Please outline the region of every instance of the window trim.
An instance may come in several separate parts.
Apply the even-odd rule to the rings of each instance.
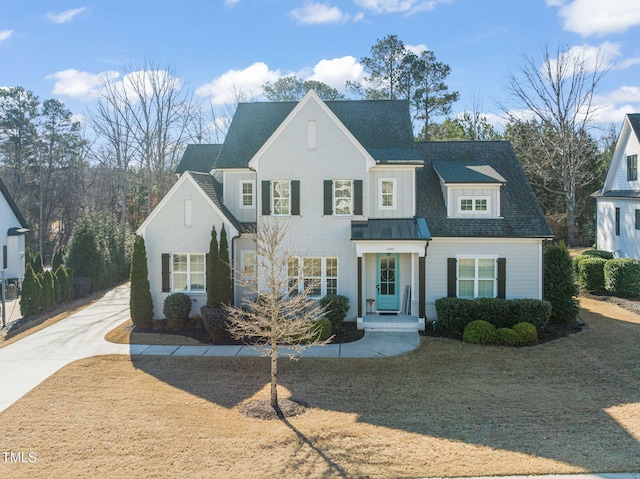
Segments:
[[[183,292],[183,293],[206,294],[207,267],[206,254],[204,253],[172,253],[170,262],[171,266],[171,280],[170,289],[172,293]],[[186,256],[187,260],[186,262],[187,268],[186,272],[177,270],[175,264],[175,258],[180,255],[181,256]],[[203,271],[192,272],[192,256],[202,256]],[[192,289],[192,274],[202,274],[203,278],[202,289]],[[186,289],[175,289],[175,281],[176,277],[181,275],[186,275]]]
[[[252,209],[256,206],[255,202],[256,194],[256,184],[255,180],[240,180],[239,185],[239,209]],[[250,196],[251,200],[251,205],[244,205],[244,199],[248,196],[244,191],[244,185],[251,185],[251,192]]]
[[[637,153],[632,155],[627,155],[626,160],[627,158],[627,181],[638,181],[638,157]]]
[[[292,195],[291,180],[271,180],[271,207],[272,215],[276,217],[290,217],[292,209]],[[276,197],[275,193],[276,189],[276,185],[280,183],[287,184],[287,190],[288,196],[284,197],[280,197],[277,199],[288,199],[288,207],[286,213],[276,213]]]
[[[460,264],[462,259],[474,259],[474,294],[473,299],[479,298],[478,294],[479,290],[479,280],[489,281],[489,278],[479,278],[479,259],[492,259],[494,264],[493,271],[493,293],[491,298],[498,298],[498,255],[455,255],[456,263],[456,297],[461,298],[460,291],[460,279],[468,281],[472,278],[460,278]]]
[[[380,210],[397,210],[397,178],[378,178],[378,206]],[[383,198],[385,195],[383,192],[383,183],[391,181],[392,187],[391,197],[392,199],[392,203],[390,206],[384,205]]]
[[[489,196],[462,195],[457,197],[457,213],[461,215],[476,215],[474,214],[483,215],[489,215],[491,212],[491,197]],[[472,203],[472,210],[462,210],[462,201],[471,199]],[[486,210],[477,210],[477,202],[481,200],[486,200]]]
[[[292,271],[288,263],[287,267],[288,289],[291,294],[298,294],[304,291],[305,287],[305,280],[316,279],[319,281],[320,295],[309,295],[310,298],[318,299],[329,294],[339,294],[339,258],[335,256],[307,256],[303,257],[293,257],[289,259],[294,263],[296,271]],[[320,259],[320,276],[305,276],[304,264],[306,260],[312,260],[315,259]],[[335,260],[335,275],[328,276],[327,260]],[[335,288],[329,288],[327,283],[331,280],[335,280]],[[335,289],[335,292],[327,292],[331,289]]]
[[[333,182],[333,197],[332,201],[333,209],[333,215],[339,217],[352,217],[354,214],[354,180],[350,179],[334,179]],[[338,198],[336,195],[336,182],[349,182],[349,213],[338,213],[337,202]],[[340,197],[341,201],[347,197]]]

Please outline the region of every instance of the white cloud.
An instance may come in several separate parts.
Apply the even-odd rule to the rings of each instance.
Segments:
[[[405,45],[405,48],[416,55],[420,56],[423,52],[428,51],[428,47],[426,45],[422,44],[417,44],[419,45]]]
[[[225,0],[225,4],[226,6],[231,7],[236,5],[241,2],[239,1],[241,0]]]
[[[582,59],[585,63],[586,71],[594,71],[597,67],[599,70],[614,69],[619,70],[628,68],[636,64],[640,63],[640,57],[635,57],[622,59],[621,44],[617,42],[608,42],[608,41],[596,46],[584,44],[571,47],[564,55],[570,58]]]
[[[353,56],[346,56],[329,60],[321,60],[313,67],[311,75],[302,78],[311,80],[320,81],[340,91],[344,91],[346,81],[362,81],[363,75],[363,68]]]
[[[60,13],[53,13],[51,12],[47,13],[47,18],[52,21],[56,23],[65,23],[71,21],[77,15],[86,11],[86,7],[79,7],[81,8],[67,10]]]
[[[213,104],[222,104],[235,102],[235,97],[236,93],[241,93],[246,95],[253,96],[256,92],[260,92],[263,84],[267,82],[274,82],[281,77],[280,71],[272,71],[264,62],[257,62],[242,70],[230,70],[215,78],[210,82],[196,89],[196,94],[200,96],[205,96],[210,98]]]
[[[640,25],[640,3],[636,0],[575,0],[571,1],[563,0],[547,0],[547,6],[560,7],[559,15],[564,19],[564,29],[584,36],[595,35],[603,35],[615,33],[622,33],[632,26]]]
[[[96,90],[100,87],[102,75],[108,75],[114,77],[118,76],[118,72],[104,72],[101,74],[96,74],[72,69],[68,69],[53,73],[44,78],[48,80],[56,80],[52,92],[55,95],[61,95],[76,98],[86,99],[94,97]]]
[[[342,23],[347,20],[348,16],[337,7],[331,6],[325,3],[319,3],[307,2],[302,6],[291,11],[290,14],[298,24],[308,24]]]
[[[452,3],[452,0],[355,0],[355,4],[365,9],[377,14],[392,13],[404,13],[409,15],[417,12],[431,10],[435,9],[440,4],[444,3],[448,4]]]
[[[8,39],[12,36],[13,32],[13,30],[0,30],[0,42],[4,41]]]

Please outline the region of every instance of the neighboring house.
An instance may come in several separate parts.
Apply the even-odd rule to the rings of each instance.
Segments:
[[[625,118],[603,187],[591,196],[596,198],[597,229],[596,244],[598,249],[613,252],[616,257],[626,257],[640,259],[640,183],[638,175],[638,157],[640,153],[640,114],[628,114]]]
[[[298,260],[284,273],[300,286],[315,284],[314,295],[341,294],[350,298],[349,319],[358,321],[358,327],[369,327],[384,314],[388,324],[406,323],[422,329],[426,319],[435,319],[435,300],[443,296],[527,298],[542,298],[542,244],[553,234],[509,142],[414,142],[407,101],[322,101],[312,90],[299,102],[240,103],[223,145],[188,145],[178,168],[182,176],[137,231],[145,238],[155,315],[161,318],[164,299],[170,292],[184,291],[194,299],[194,314],[206,301],[204,269],[212,225],[227,230],[232,259],[238,270],[255,275],[255,247],[252,233],[264,220],[285,222]],[[236,289],[236,303],[242,293]]]
[[[25,234],[29,231],[29,227],[13,199],[2,180],[0,178],[0,191],[2,194],[0,201],[0,235],[2,246],[2,261],[1,265],[5,278],[14,278],[23,279],[25,270]]]

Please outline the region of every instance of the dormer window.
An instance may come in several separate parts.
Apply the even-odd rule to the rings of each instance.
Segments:
[[[489,203],[489,197],[477,197],[459,196],[459,204],[458,213],[463,214],[469,214],[473,213],[478,214],[484,214],[490,212]]]

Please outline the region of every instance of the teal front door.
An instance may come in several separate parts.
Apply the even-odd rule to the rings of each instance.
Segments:
[[[398,311],[399,307],[399,289],[398,285],[399,271],[399,259],[397,254],[388,254],[386,255],[378,255],[377,260],[377,287],[376,302],[377,310],[382,311]]]

